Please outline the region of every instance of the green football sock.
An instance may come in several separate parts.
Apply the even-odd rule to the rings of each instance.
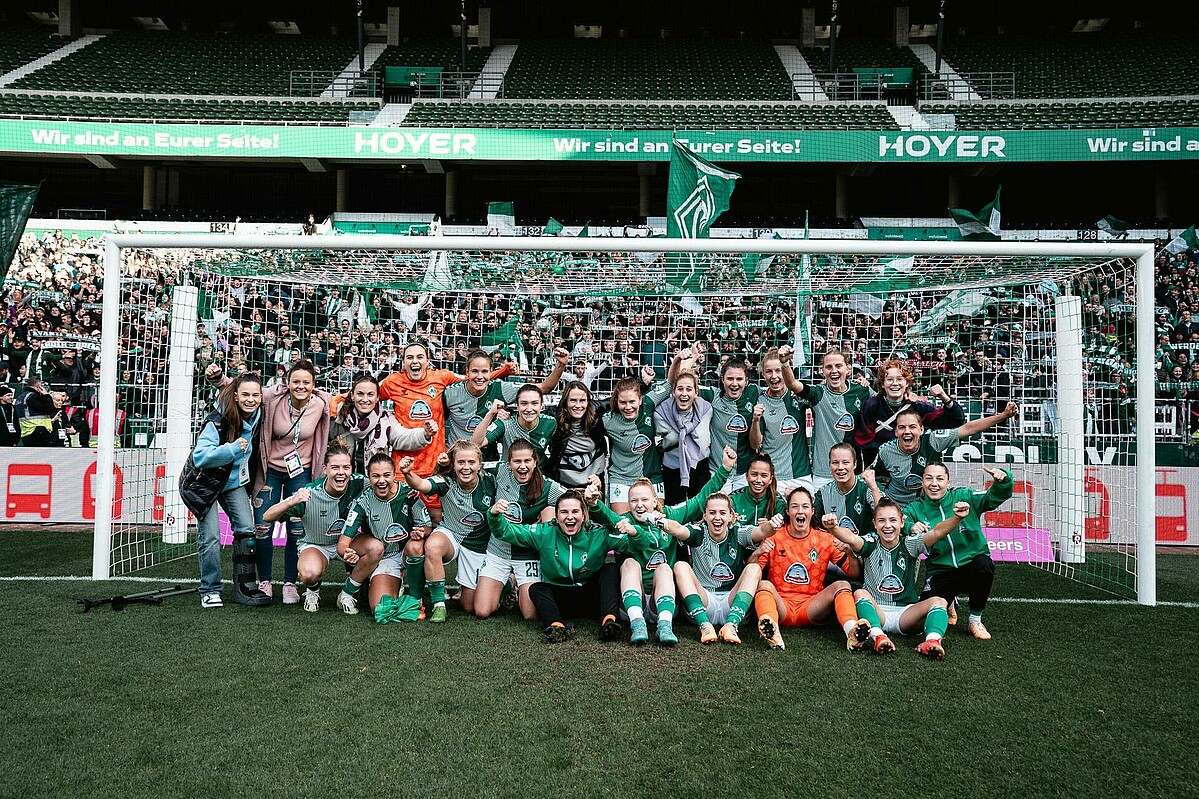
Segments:
[[[419,601],[423,596],[425,585],[424,566],[425,556],[405,556],[405,583],[405,595],[413,597]]]
[[[634,619],[643,618],[642,599],[642,594],[640,590],[634,589],[630,589],[623,592],[622,597],[622,605],[630,619]]]
[[[860,619],[865,619],[870,625],[870,630],[872,635],[882,633],[882,622],[876,607],[871,599],[863,597],[857,600],[855,604],[857,613]]]
[[[940,638],[944,636],[948,626],[948,615],[945,608],[935,607],[927,613],[924,624],[924,631],[926,640],[930,638]]]
[[[434,605],[444,605],[446,600],[445,591],[445,580],[439,580],[435,581],[428,581],[427,585],[430,595],[431,600]]]
[[[667,595],[656,598],[656,608],[658,613],[659,619],[668,623],[672,620],[676,608],[676,604],[673,595]]]
[[[710,623],[709,617],[699,595],[697,594],[688,594],[683,597],[684,606],[688,613],[695,621],[699,625]]]
[[[731,605],[728,618],[728,622],[738,627],[742,622],[753,604],[753,596],[750,592],[741,591],[736,594]]]
[[[352,578],[347,577],[342,589],[344,593],[351,595],[355,595],[361,586],[361,583],[355,582]]]

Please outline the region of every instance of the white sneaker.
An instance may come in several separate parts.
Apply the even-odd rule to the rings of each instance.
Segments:
[[[315,612],[319,611],[320,599],[319,591],[306,590],[303,599],[303,610],[307,612]]]
[[[271,580],[263,580],[258,583],[258,588],[268,599],[273,597]]]
[[[337,605],[346,615],[354,615],[358,613],[357,601],[356,597],[341,590],[337,598]]]
[[[211,608],[219,608],[223,607],[223,603],[220,594],[215,592],[201,594],[200,601],[201,607],[206,609]]]
[[[282,595],[282,601],[284,605],[290,605],[299,604],[301,599],[295,583],[285,582],[283,586]]]

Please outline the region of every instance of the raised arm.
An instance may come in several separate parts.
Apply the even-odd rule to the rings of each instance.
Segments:
[[[963,501],[955,502],[953,514],[940,522],[921,537],[926,548],[930,549],[938,542],[953,532],[969,515],[972,509],[970,503]]]
[[[981,495],[975,494],[971,504],[975,507],[976,513],[980,516],[984,513],[999,507],[1005,501],[1012,497],[1014,490],[1014,480],[1011,472],[1006,470],[993,467],[983,467],[982,471],[992,478],[992,483],[985,493]]]
[[[859,535],[848,529],[838,524],[837,515],[829,513],[822,516],[821,523],[824,529],[850,548],[855,553],[860,553],[864,545],[864,539]]]
[[[748,436],[748,440],[751,450],[756,452],[761,449],[764,437],[764,425],[763,418],[765,410],[765,406],[761,403],[756,403],[752,410],[752,419],[749,426]]]
[[[500,399],[494,399],[483,418],[472,433],[470,441],[482,448],[490,443],[489,429],[502,412],[505,420],[509,417],[504,410],[504,402]]]
[[[804,388],[804,384],[796,378],[791,363],[794,352],[793,348],[789,345],[784,345],[780,346],[778,352],[782,368],[783,376],[785,385],[794,393],[799,394],[803,393]]]
[[[1001,413],[971,421],[957,428],[957,435],[962,439],[975,435],[993,427],[1002,422],[1015,416],[1018,412],[1018,405],[1014,402],[1008,402],[1004,409]]]
[[[543,395],[548,394],[554,390],[558,384],[568,364],[570,357],[569,351],[563,348],[559,347],[553,350],[553,356],[556,362],[554,368],[551,372],[538,386]]]
[[[433,486],[430,481],[417,475],[411,471],[414,464],[414,458],[411,456],[405,456],[398,462],[397,467],[403,476],[407,485],[412,488],[423,494],[430,494],[433,490]]]
[[[874,506],[877,506],[882,496],[882,492],[877,483],[875,471],[873,468],[867,468],[861,473],[860,477],[867,486],[870,491]]]
[[[273,524],[288,515],[288,511],[307,502],[311,495],[307,488],[301,487],[296,492],[276,503],[266,510],[263,515],[263,521]]]
[[[498,499],[491,508],[487,518],[492,534],[504,541],[519,546],[537,549],[537,540],[532,526],[512,522],[505,514],[509,506],[508,500]]]
[[[729,447],[725,447],[721,466],[717,468],[709,480],[703,487],[699,494],[683,503],[666,507],[664,511],[665,516],[676,521],[683,523],[694,521],[699,518],[709,497],[722,488],[737,460],[736,451]]]

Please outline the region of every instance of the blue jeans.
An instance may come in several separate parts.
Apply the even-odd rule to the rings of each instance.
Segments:
[[[255,521],[247,487],[241,487],[220,493],[215,502],[198,521],[198,548],[201,584],[200,593],[218,593],[222,590],[219,522],[217,508],[218,504],[225,512],[235,534],[253,535]]]
[[[305,468],[297,477],[288,477],[286,473],[268,469],[265,483],[254,499],[254,514],[255,524],[260,525],[266,524],[263,520],[263,515],[267,509],[311,482],[311,468]],[[299,519],[294,518],[287,521],[287,539],[284,549],[284,582],[296,582],[298,571],[298,540],[303,534],[303,526]],[[272,579],[273,547],[268,534],[267,541],[257,541],[255,549],[259,581]]]

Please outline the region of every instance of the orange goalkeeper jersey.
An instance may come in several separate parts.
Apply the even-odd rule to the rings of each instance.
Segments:
[[[784,530],[776,533],[769,539],[775,543],[774,550],[759,556],[758,561],[763,570],[763,578],[770,580],[784,600],[809,598],[824,589],[826,569],[831,562],[840,565],[848,555],[836,549],[834,536],[822,530],[812,529],[807,536],[797,539]]]

